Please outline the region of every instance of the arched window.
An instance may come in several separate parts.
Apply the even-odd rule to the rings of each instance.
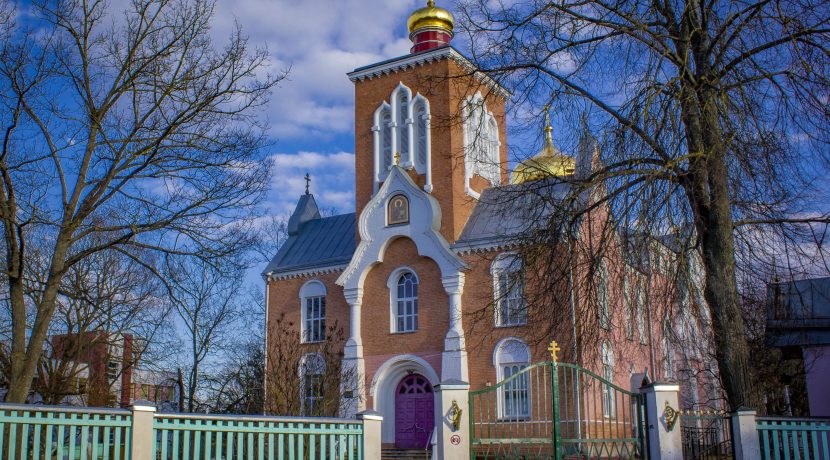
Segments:
[[[402,268],[394,271],[388,282],[391,295],[392,331],[398,333],[413,332],[418,330],[418,287],[419,281],[414,271],[407,268]]]
[[[530,363],[530,352],[528,346],[519,339],[510,337],[502,340],[498,343],[494,352],[494,364],[499,382],[510,379],[502,385],[498,399],[498,410],[500,418],[511,419],[523,418],[530,416],[530,391],[528,373],[523,371]]]
[[[470,188],[470,179],[475,175],[479,175],[495,186],[500,184],[501,176],[501,169],[499,149],[500,145],[498,125],[494,116],[488,109],[481,94],[477,93],[466,99],[462,108],[465,161],[465,187],[468,194],[477,198],[479,194]]]
[[[319,353],[310,353],[303,356],[300,362],[302,409],[302,414],[306,416],[314,416],[321,415],[324,390],[325,361]]]
[[[595,285],[597,294],[598,324],[604,329],[611,329],[611,321],[609,301],[608,270],[604,260],[600,260],[595,273]]]
[[[379,183],[384,181],[394,161],[396,152],[400,154],[400,166],[407,169],[414,168],[418,174],[426,174],[425,190],[431,193],[432,185],[430,167],[430,111],[428,99],[419,94],[413,96],[411,89],[401,83],[393,91],[388,102],[384,102],[375,110],[373,131],[374,137],[375,191],[377,190]]]
[[[602,343],[601,352],[601,375],[603,379],[609,382],[614,382],[614,355],[609,343]],[[605,418],[615,418],[616,414],[616,390],[609,384],[602,384],[602,413]]]
[[[527,313],[524,292],[524,275],[521,258],[515,254],[506,254],[498,257],[491,266],[491,272],[494,284],[495,326],[515,326],[527,324]]]
[[[636,288],[636,317],[638,332],[641,344],[647,344],[646,315],[645,283],[649,281],[645,277],[640,277],[639,281]]]
[[[312,280],[304,284],[300,291],[301,311],[301,342],[306,343],[325,341],[326,337],[325,320],[326,310],[326,289],[322,282],[316,280]]]

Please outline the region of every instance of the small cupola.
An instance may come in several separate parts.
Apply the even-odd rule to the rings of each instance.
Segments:
[[[449,44],[453,37],[454,19],[450,12],[442,8],[435,6],[434,0],[428,0],[427,6],[414,11],[410,16],[407,22],[410,40],[414,43],[410,53],[415,53],[432,49]]]

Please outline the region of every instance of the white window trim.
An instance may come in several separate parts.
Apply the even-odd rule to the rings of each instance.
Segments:
[[[530,348],[524,340],[514,336],[502,338],[495,346],[493,353],[493,366],[496,368],[497,382],[500,383],[505,379],[504,372],[504,367],[512,365],[525,366],[522,368],[527,368],[530,364]],[[532,395],[532,391],[530,379],[528,377],[526,392],[527,390],[528,413],[511,416],[505,415],[504,390],[503,386],[497,392],[497,415],[499,420],[522,420],[527,419],[531,416],[530,412],[531,410],[530,403]],[[508,342],[518,342],[523,346],[526,353],[526,362],[512,361],[499,362],[500,352]]]
[[[389,303],[390,333],[397,334],[408,334],[418,332],[420,328],[420,301],[416,318],[418,318],[418,327],[410,331],[397,331],[397,284],[400,277],[406,273],[411,273],[414,277],[419,289],[419,295],[420,293],[421,281],[416,271],[408,266],[401,266],[392,271],[388,278],[387,283],[390,299]],[[420,297],[416,295],[416,300]]]
[[[524,268],[519,255],[513,252],[500,254],[492,263],[490,269],[493,286],[494,314],[494,323],[496,327],[519,327],[527,325],[527,307],[525,295],[524,274]],[[511,274],[519,272],[522,277],[521,296],[521,301],[524,305],[524,321],[514,324],[504,324],[500,314],[502,296],[500,279],[503,274]]]
[[[325,322],[326,314],[322,317],[324,324],[322,333],[324,337],[320,340],[306,340],[307,335],[306,324],[307,319],[306,304],[306,299],[311,298],[320,297],[327,298],[327,290],[324,283],[316,279],[307,281],[301,288],[299,297],[300,301],[301,320],[300,323],[300,343],[317,343],[324,342],[326,338]]]

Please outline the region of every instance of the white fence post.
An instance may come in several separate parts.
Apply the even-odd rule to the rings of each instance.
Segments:
[[[156,408],[151,402],[145,401],[137,401],[131,406],[132,416],[132,423],[131,460],[153,460],[153,456],[155,444],[153,425]]]
[[[655,383],[641,387],[641,392],[645,395],[646,411],[646,422],[648,431],[649,455],[650,460],[683,460],[683,455],[678,401],[679,386],[675,384]]]
[[[731,432],[733,445],[734,457],[737,460],[752,460],[761,458],[759,438],[756,423],[756,411],[747,409],[739,409],[731,415]]]
[[[438,417],[436,425],[436,447],[437,455],[433,454],[433,458],[440,460],[468,460],[470,455],[469,404],[469,391],[470,385],[466,382],[455,380],[447,380],[435,386],[435,412]]]
[[[383,418],[377,411],[367,410],[357,414],[357,418],[363,421],[363,459],[368,460],[381,460],[382,448],[381,427]]]

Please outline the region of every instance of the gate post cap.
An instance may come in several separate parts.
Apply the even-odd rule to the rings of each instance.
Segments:
[[[372,410],[366,410],[356,414],[356,418],[360,420],[373,420],[382,421],[383,417],[379,412]]]
[[[437,390],[445,389],[450,390],[455,390],[453,389],[462,390],[467,390],[471,387],[469,383],[461,380],[453,379],[448,379],[437,384],[433,387]]]
[[[156,412],[157,410],[155,403],[145,400],[137,400],[129,407],[133,411],[152,412]]]
[[[679,392],[679,385],[675,383],[667,382],[651,382],[640,387],[641,391],[646,392],[669,391]]]

